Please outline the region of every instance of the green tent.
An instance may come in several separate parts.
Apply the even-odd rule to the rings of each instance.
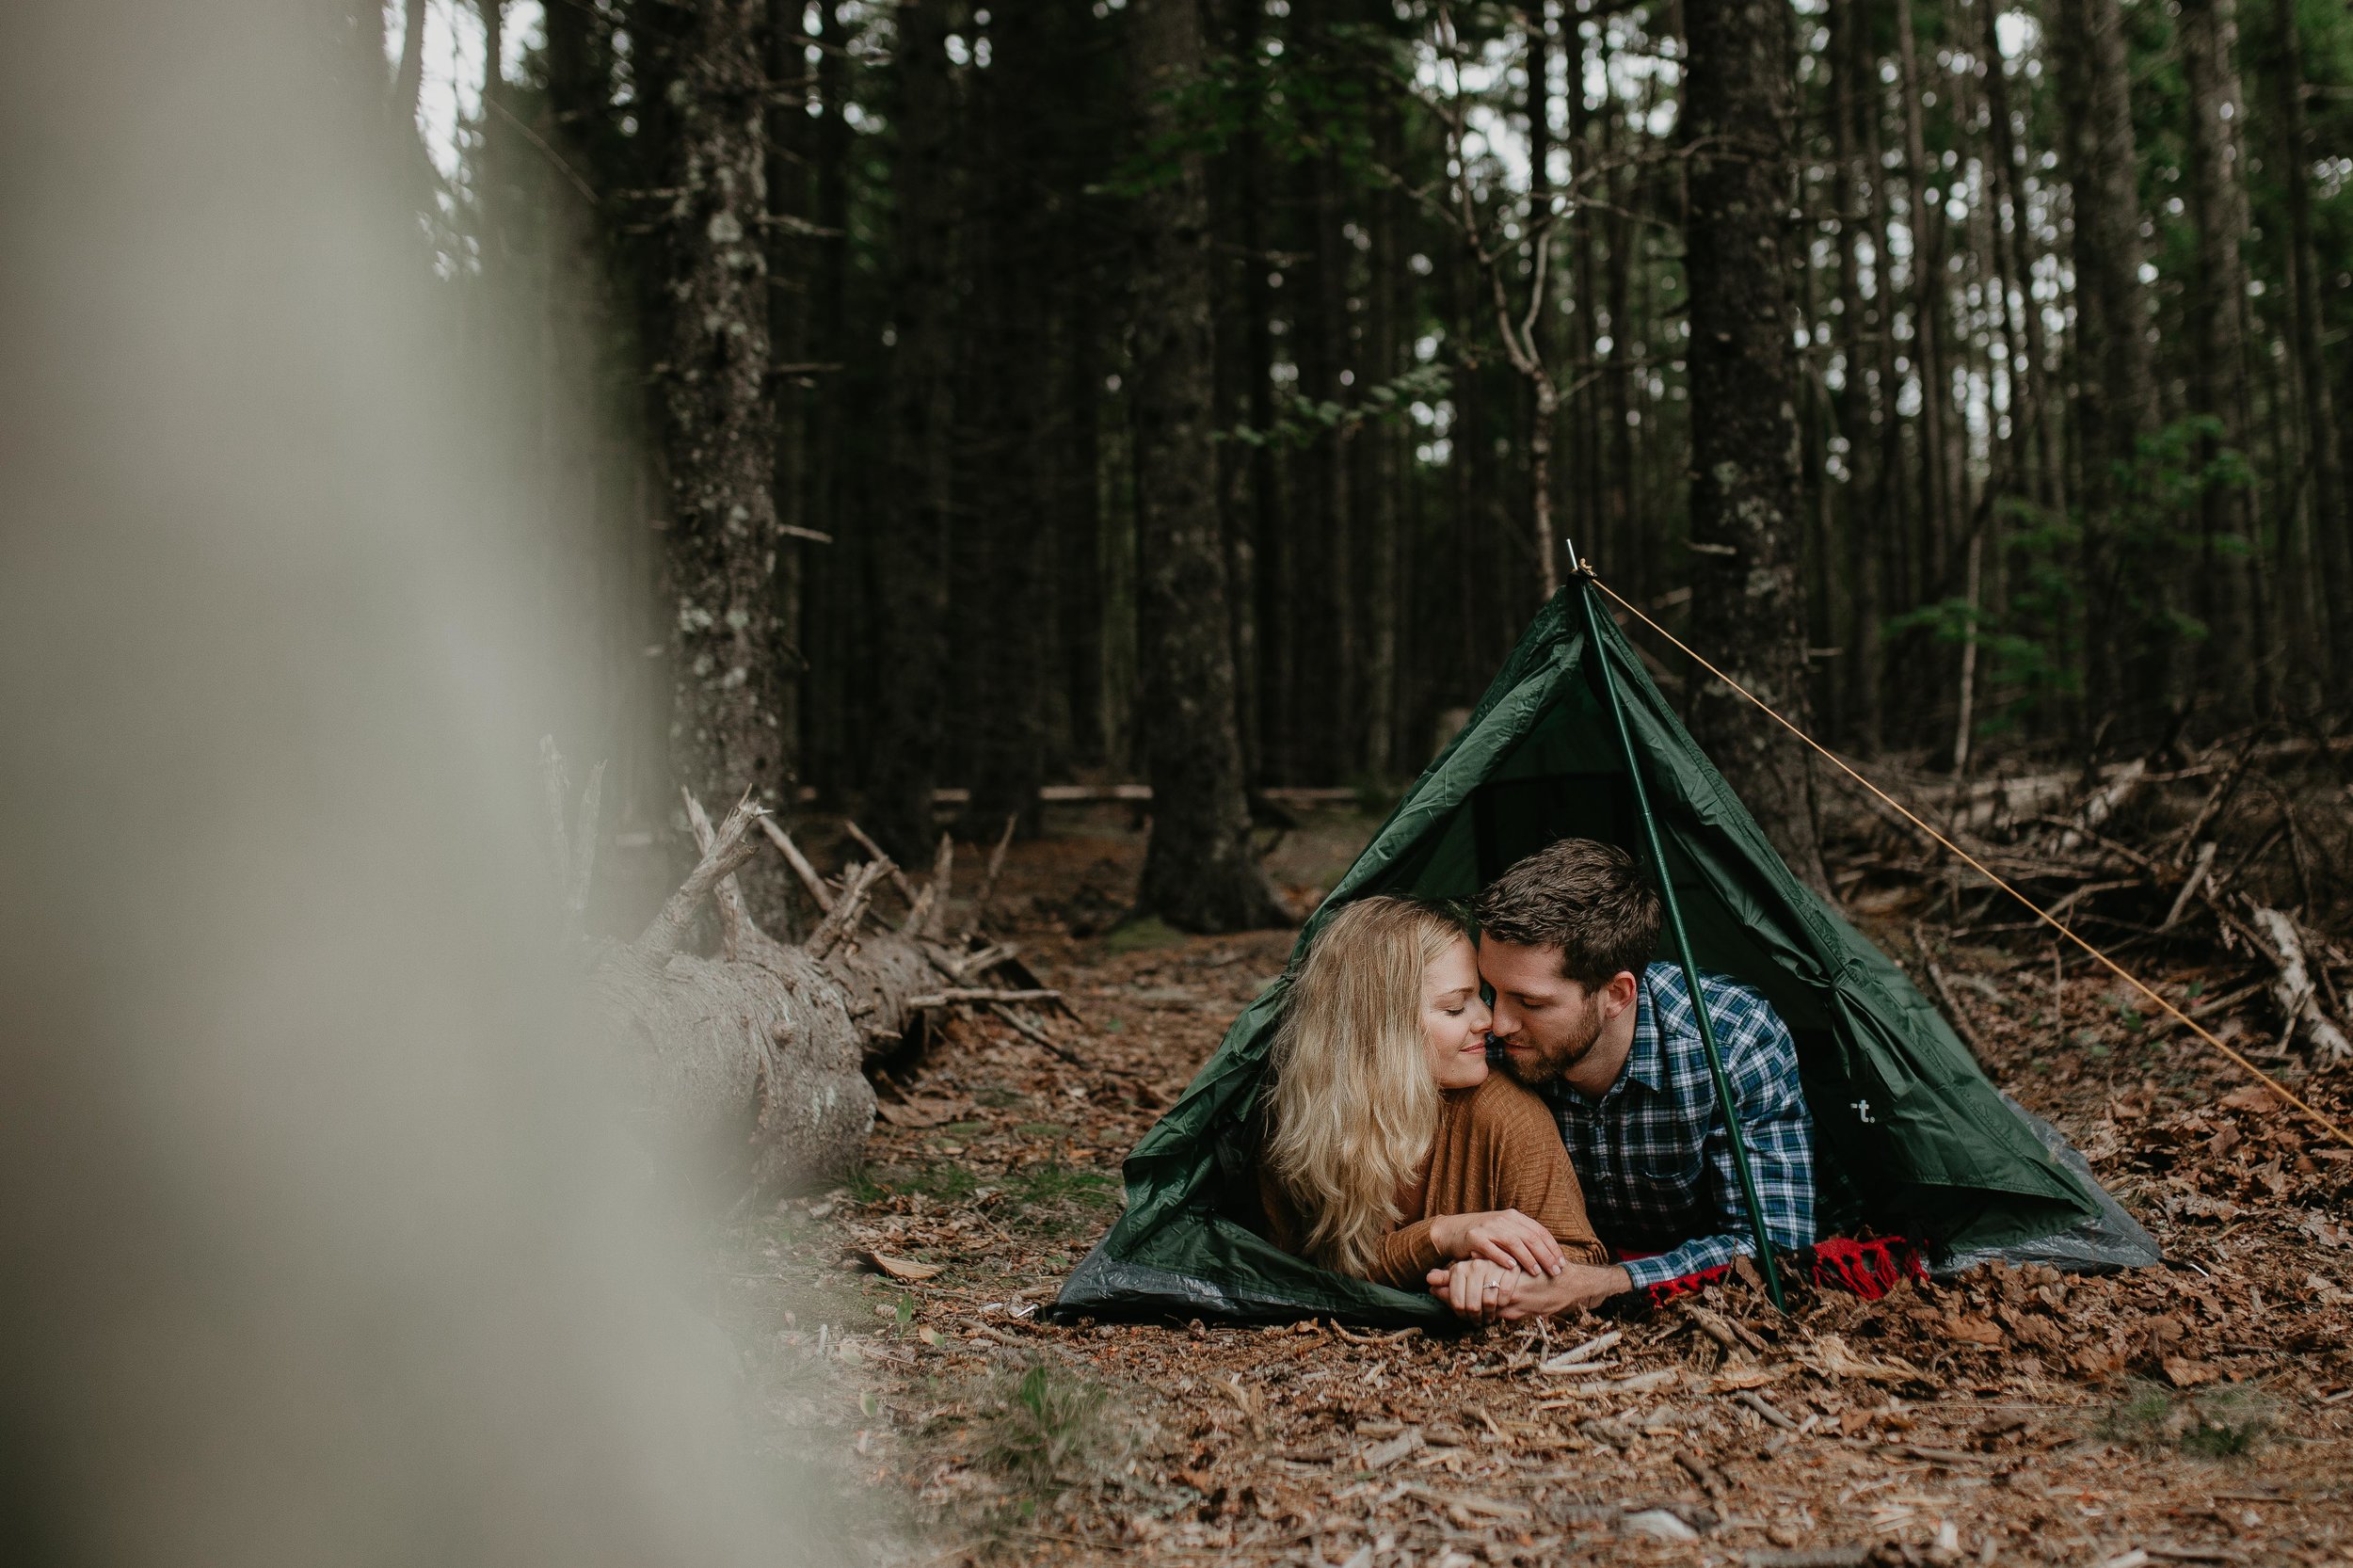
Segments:
[[[1794,876],[1678,720],[1613,622],[1597,616],[1599,647],[1588,637],[1572,584],[1541,611],[1463,730],[1423,774],[1305,927],[1286,972],[1234,1021],[1216,1053],[1126,1161],[1127,1209],[1065,1283],[1056,1304],[1062,1314],[1159,1313],[1276,1320],[1317,1313],[1400,1324],[1445,1318],[1433,1299],[1333,1274],[1275,1248],[1241,1223],[1257,1204],[1247,1128],[1287,990],[1311,937],[1341,904],[1370,893],[1466,898],[1518,858],[1563,836],[1604,838],[1646,859],[1636,801],[1600,679],[1615,680],[1697,962],[1760,989],[1793,1031],[1813,1120],[1823,1233],[1848,1233],[1858,1224],[1927,1240],[1944,1268],[2005,1255],[2086,1268],[2157,1262],[2156,1248],[2055,1132],[1991,1086],[1949,1027],[1893,962]]]

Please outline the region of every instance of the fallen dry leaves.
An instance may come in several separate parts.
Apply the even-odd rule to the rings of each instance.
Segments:
[[[1285,957],[1288,936],[1073,940],[1038,914],[1001,933],[1086,1022],[1033,1018],[1081,1067],[994,1020],[965,1019],[886,1092],[918,1111],[877,1128],[865,1179],[740,1225],[719,1296],[754,1384],[807,1440],[828,1445],[892,1525],[872,1550],[909,1566],[973,1560],[1445,1567],[1577,1560],[1783,1565],[1922,1561],[2353,1563],[2353,1253],[2346,1229],[2353,1171],[2263,1093],[2244,1093],[2185,1042],[2153,1032],[2056,1073],[2031,985],[2047,1004],[2050,968],[2021,980],[1998,954],[1947,956],[1972,1000],[1996,1076],[2064,1128],[2166,1246],[2174,1267],[2099,1279],[2005,1267],[1867,1302],[1802,1292],[1784,1320],[1740,1286],[1635,1322],[1580,1321],[1454,1335],[1379,1335],[1338,1324],[1040,1323],[1035,1312],[1115,1211],[1118,1161]],[[1092,1433],[1043,1483],[1008,1452],[1005,1380],[1029,1378],[1037,1405],[1099,1410]],[[1016,850],[999,906],[1028,910],[1131,852],[1133,839]],[[2343,1111],[2352,1082],[2341,1072],[2297,1085]],[[2070,1016],[2090,1016],[2105,989],[2076,976]]]

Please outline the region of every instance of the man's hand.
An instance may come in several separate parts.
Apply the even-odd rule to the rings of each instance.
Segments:
[[[1632,1289],[1630,1278],[1623,1266],[1598,1267],[1566,1262],[1558,1275],[1532,1275],[1516,1269],[1505,1269],[1481,1257],[1458,1261],[1446,1270],[1431,1270],[1425,1278],[1433,1294],[1465,1318],[1481,1322],[1515,1321],[1550,1315],[1579,1306],[1591,1306]]]
[[[1444,1257],[1459,1260],[1480,1258],[1534,1276],[1557,1276],[1568,1264],[1556,1240],[1541,1224],[1517,1209],[1441,1216],[1431,1221],[1430,1241]]]

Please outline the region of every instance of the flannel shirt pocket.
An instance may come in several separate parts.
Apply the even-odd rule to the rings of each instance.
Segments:
[[[1658,1150],[1631,1161],[1636,1178],[1669,1198],[1676,1207],[1696,1196],[1707,1175],[1705,1149],[1696,1137],[1682,1147]]]

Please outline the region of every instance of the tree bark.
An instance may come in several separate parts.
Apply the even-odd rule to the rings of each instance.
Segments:
[[[2345,451],[2326,367],[2319,260],[2314,246],[2308,139],[2305,120],[2302,43],[2294,0],[2273,0],[2273,106],[2278,136],[2279,174],[2289,216],[2287,255],[2292,311],[2291,347],[2302,399],[2304,446],[2313,481],[2311,546],[2330,613],[2324,614],[2329,670],[2323,688],[2333,695],[2353,680],[2353,618],[2345,609],[2353,594],[2353,529],[2348,526]]]
[[[1225,560],[1215,489],[1215,456],[1209,423],[1213,350],[1209,215],[1201,153],[1184,148],[1136,202],[1137,264],[1134,379],[1136,504],[1141,561],[1138,608],[1147,767],[1154,792],[1154,821],[1140,888],[1140,904],[1183,929],[1217,932],[1288,922],[1251,845],[1235,709]],[[1128,42],[1131,84],[1146,145],[1180,147],[1184,98],[1201,80],[1204,44],[1198,0],[1132,0]]]
[[[850,624],[866,545],[842,492],[843,444],[852,385],[845,370],[820,372],[808,411],[803,516],[808,526],[835,541],[803,559],[802,650],[807,658],[801,684],[803,774],[824,788],[840,787],[850,776],[849,707]],[[824,0],[808,11],[820,50],[810,88],[820,112],[810,134],[812,218],[823,233],[812,240],[808,277],[807,343],[809,359],[822,365],[841,365],[849,344],[845,252],[853,131],[846,117],[853,90],[842,19],[843,0]]]
[[[1776,0],[1687,0],[1689,68],[1682,112],[1690,184],[1686,246],[1691,315],[1689,371],[1692,432],[1691,534],[1696,552],[1692,612],[1717,663],[1757,697],[1802,727],[1807,724],[1794,355],[1785,248],[1793,176],[1788,136],[1785,12]],[[1690,728],[1790,865],[1808,884],[1825,889],[1806,757],[1771,720],[1717,683],[1704,682],[1690,704]]]
[[[872,589],[881,677],[877,683],[867,811],[876,839],[896,856],[911,859],[928,846],[944,712],[953,357],[952,101],[946,52],[948,0],[906,0],[898,11],[896,150],[892,177],[898,213],[892,298],[896,338],[890,371],[888,492],[881,502]]]
[[[865,1064],[903,1048],[925,1024],[915,1000],[973,985],[974,975],[953,966],[961,955],[938,941],[947,895],[945,860],[899,929],[879,926],[866,895],[890,869],[888,861],[845,870],[837,901],[804,945],[772,940],[746,909],[738,880],[744,867],[774,859],[760,814],[745,800],[713,829],[691,795],[688,804],[701,858],[637,940],[598,947],[589,984],[592,1005],[623,1068],[647,1138],[679,1159],[721,1203],[837,1179],[858,1163],[876,1109]],[[709,955],[683,951],[683,941],[708,902],[715,906],[720,942]],[[593,789],[572,833],[594,835]],[[561,804],[557,807],[557,864],[568,865]],[[584,896],[588,863],[583,860],[572,898]]]
[[[2238,134],[2245,107],[2235,58],[2235,0],[2180,0],[2178,30],[2190,119],[2186,148],[2192,216],[2196,226],[2198,268],[2191,306],[2196,365],[2191,390],[2192,409],[2215,421],[2215,430],[2199,445],[2202,462],[2211,463],[2222,451],[2245,449],[2249,419],[2245,379],[2247,273],[2242,249],[2249,227]],[[2256,538],[2250,490],[2237,485],[2209,485],[2200,499],[2201,547],[2196,607],[2209,632],[2198,661],[2201,686],[2223,701],[2234,725],[2260,703],[2257,691],[2263,663],[2256,653],[2247,552]]]
[[[2125,677],[2145,646],[2147,608],[2135,606],[2120,536],[2126,523],[2130,479],[2152,420],[2153,376],[2140,266],[2143,256],[2126,51],[2118,0],[2055,0],[2053,46],[2062,122],[2062,160],[2073,196],[2076,314],[2077,405],[2083,449],[2081,590],[2084,597],[2085,695],[2089,714],[2119,718],[2119,741],[2145,739],[2156,722],[2145,679],[2128,693]]]
[[[1351,478],[1351,430],[1344,415],[1319,428],[1293,459],[1297,483],[1290,582],[1298,625],[1290,652],[1295,681],[1291,717],[1297,730],[1291,755],[1299,779],[1337,784],[1351,769],[1361,706],[1354,698],[1362,677],[1355,639],[1353,579],[1355,504]],[[1343,376],[1354,376],[1350,305],[1354,249],[1344,230],[1343,167],[1337,136],[1326,134],[1297,163],[1298,198],[1309,253],[1295,294],[1290,343],[1298,368],[1297,392],[1321,415],[1337,414],[1355,399]],[[1293,0],[1291,43],[1320,78],[1319,88],[1337,101],[1353,65],[1334,29],[1339,0]]]
[[[816,269],[811,264],[809,156],[813,136],[805,104],[813,85],[800,36],[806,11],[798,0],[769,0],[765,35],[770,93],[765,123],[769,212],[773,220],[767,237],[771,314],[772,377],[777,406],[772,484],[778,522],[822,533],[808,520],[806,459],[810,401],[817,388],[803,366],[809,360],[809,289]],[[797,786],[802,745],[803,676],[808,667],[802,603],[808,544],[800,537],[779,533],[774,590],[777,630],[776,721],[786,742],[787,783]],[[789,810],[793,791],[788,789],[783,804]]]
[[[776,695],[781,656],[773,584],[778,537],[772,488],[776,418],[770,382],[768,274],[760,235],[767,207],[760,109],[765,88],[760,0],[716,0],[678,15],[660,38],[671,132],[659,377],[662,457],[669,488],[664,570],[672,695],[669,734],[673,775],[696,793],[730,795],[748,785],[761,803],[778,802],[790,784],[789,756]],[[766,915],[782,896],[781,884],[763,868],[750,888],[755,908]]]
[[[1536,0],[1526,14],[1527,79],[1524,109],[1529,131],[1530,188],[1528,230],[1531,257],[1538,234],[1545,234],[1548,252],[1542,295],[1533,300],[1527,333],[1531,358],[1545,369],[1545,387],[1532,387],[1529,453],[1533,533],[1540,589],[1547,600],[1558,588],[1561,542],[1561,473],[1557,459],[1561,431],[1558,302],[1573,266],[1574,249],[1563,226],[1553,225],[1551,83],[1554,44],[1550,0]]]
[[[1397,728],[1399,667],[1401,491],[1407,481],[1401,448],[1403,440],[1396,417],[1385,413],[1359,438],[1366,450],[1366,573],[1360,645],[1364,659],[1364,720],[1360,765],[1376,780],[1396,776],[1399,750]],[[1402,197],[1390,189],[1371,193],[1369,274],[1365,356],[1368,388],[1384,386],[1402,372],[1400,334],[1401,279],[1405,272],[1401,238]],[[1375,156],[1389,168],[1402,165],[1403,134],[1396,105],[1384,101],[1373,109]]]
[[[1082,273],[1070,296],[1068,403],[1071,411],[1066,456],[1070,480],[1064,507],[1060,575],[1065,595],[1063,623],[1074,755],[1080,762],[1095,763],[1108,760],[1109,737],[1105,692],[1106,658],[1102,486],[1104,456],[1099,418],[1102,379],[1101,317],[1092,273]],[[1092,231],[1075,228],[1078,237],[1091,237]]]
[[[2030,429],[2040,460],[2030,470],[2037,477],[2036,497],[2046,509],[2064,514],[2068,504],[2057,378],[2049,358],[2041,307],[2032,292],[2037,251],[2026,184],[2027,177],[2009,103],[2009,85],[1999,36],[2000,0],[1978,0],[1983,21],[1982,43],[1987,62],[1986,88],[1994,162],[1993,192],[2009,212],[2009,248],[2014,270],[2026,365],[2023,375],[2012,361],[2013,404],[2023,393],[2027,408],[2013,437],[2024,450]]]
[[[1906,223],[1910,239],[1908,265],[1912,288],[1913,372],[1921,392],[1919,434],[1921,504],[1918,591],[1929,596],[1938,591],[1951,547],[1954,518],[1947,437],[1950,381],[1945,344],[1946,312],[1943,201],[1929,197],[1929,169],[1925,150],[1922,100],[1924,86],[1918,62],[1911,0],[1895,3],[1905,162]]]
[[[983,480],[971,488],[968,526],[978,536],[977,568],[971,577],[976,643],[961,648],[959,661],[976,675],[963,718],[970,798],[964,833],[974,840],[993,839],[1009,816],[1025,838],[1040,829],[1038,789],[1044,783],[1048,555],[1052,541],[1048,432],[1057,391],[1046,292],[1040,285],[1054,263],[1046,226],[1052,213],[1054,146],[1047,117],[1054,104],[1047,8],[1015,5],[990,10],[991,68],[977,73],[982,135],[992,152],[980,171],[986,255],[972,271],[980,287],[977,385],[988,388],[986,406],[974,411],[984,455]]]
[[[1229,436],[1240,427],[1260,428],[1244,413],[1255,374],[1250,353],[1251,334],[1245,330],[1217,334],[1213,422],[1222,438],[1217,442],[1221,519],[1227,563],[1237,713],[1245,780],[1254,786],[1265,779],[1260,713],[1257,530],[1252,479],[1256,445]],[[1239,122],[1209,171],[1217,268],[1215,311],[1220,321],[1246,320],[1252,295],[1251,274],[1263,269],[1251,208],[1257,200],[1255,137]],[[1257,51],[1262,17],[1257,0],[1235,5],[1205,0],[1204,25],[1214,30],[1209,46],[1236,79],[1243,120],[1253,117],[1257,93]]]
[[[1257,727],[1256,742],[1244,750],[1257,760],[1256,785],[1283,778],[1291,762],[1293,648],[1289,536],[1276,454],[1271,439],[1275,420],[1273,394],[1273,304],[1266,231],[1263,47],[1264,0],[1236,0],[1232,39],[1246,80],[1233,157],[1241,248],[1243,415],[1251,428],[1268,438],[1246,446],[1252,573],[1250,613],[1257,625],[1252,646],[1257,666],[1251,684],[1257,698],[1244,712]]]
[[[1861,248],[1871,223],[1867,183],[1881,173],[1863,160],[1862,117],[1873,113],[1869,40],[1859,0],[1832,0],[1833,152],[1841,216],[1838,289],[1845,365],[1840,424],[1848,441],[1848,474],[1843,513],[1849,612],[1840,733],[1865,755],[1877,751],[1881,737],[1880,586],[1881,565],[1865,508],[1860,504],[1879,465],[1884,384],[1875,382],[1870,348],[1876,332],[1883,332],[1887,296],[1883,281],[1876,292],[1877,314],[1866,311],[1861,287]],[[1883,253],[1874,249],[1874,261],[1883,280]]]

